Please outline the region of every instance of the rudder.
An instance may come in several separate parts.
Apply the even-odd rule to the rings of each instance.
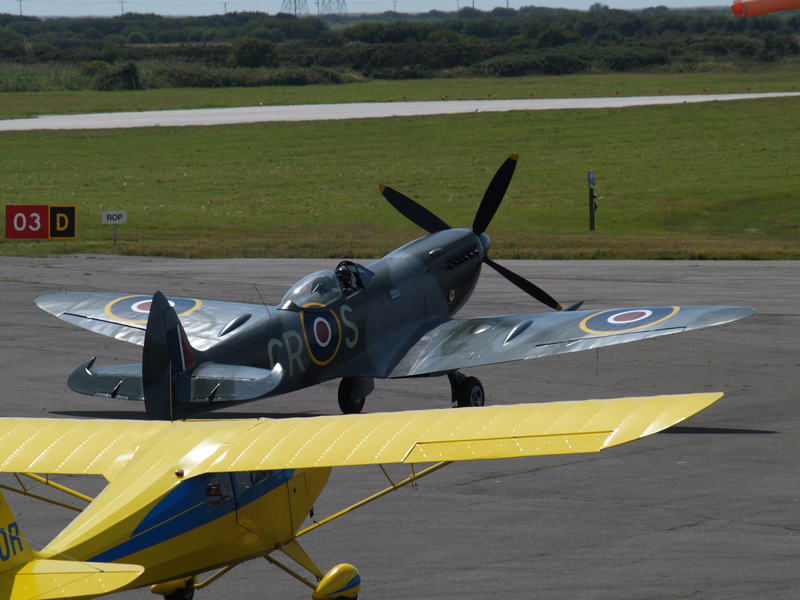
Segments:
[[[0,573],[34,560],[35,554],[26,541],[14,516],[3,495],[0,490]]]
[[[181,388],[189,385],[188,377],[179,377],[187,370],[197,365],[195,353],[174,309],[163,294],[158,291],[153,296],[145,333],[142,363],[142,385],[145,405],[147,414],[150,419],[173,420],[181,417],[177,410],[177,399],[180,392],[189,393]]]

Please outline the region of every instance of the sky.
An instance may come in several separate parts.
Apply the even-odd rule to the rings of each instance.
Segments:
[[[167,3],[150,0],[0,0],[0,13],[42,17],[65,16],[69,17],[84,16],[117,16],[122,12],[153,13],[168,16],[193,16],[222,14],[226,12],[258,11],[273,14],[280,12],[283,0],[171,0]],[[517,9],[523,6],[537,6],[586,10],[596,1],[617,9],[639,9],[661,5],[671,8],[684,8],[700,6],[728,6],[732,3],[724,0],[620,0],[539,0],[535,4],[529,1],[511,0],[345,0],[349,13],[379,13],[390,10],[406,13],[427,12],[431,10],[452,11],[467,5],[486,11],[502,5]],[[311,15],[317,14],[318,0],[306,0]]]

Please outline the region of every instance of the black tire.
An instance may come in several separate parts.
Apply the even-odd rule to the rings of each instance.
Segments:
[[[459,407],[472,407],[484,406],[485,400],[485,395],[483,387],[479,379],[474,377],[467,377],[459,386],[458,402],[457,403]]]
[[[338,404],[343,414],[359,414],[363,409],[366,397],[351,399],[351,393],[356,381],[354,378],[343,378],[338,389]]]
[[[179,588],[172,593],[168,595],[164,595],[165,600],[192,600],[194,593],[194,588],[190,586],[189,587]]]

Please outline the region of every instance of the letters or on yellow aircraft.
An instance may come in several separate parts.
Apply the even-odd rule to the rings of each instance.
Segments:
[[[186,421],[182,422],[0,418],[0,471],[49,483],[51,474],[102,475],[110,483],[57,538],[44,545],[26,537],[0,492],[0,600],[37,600],[91,598],[121,590],[150,585],[153,592],[169,599],[187,598],[240,562],[261,557],[283,568],[312,588],[312,599],[356,598],[361,579],[354,567],[342,563],[324,575],[296,540],[323,523],[454,461],[591,452],[641,438],[676,424],[716,401],[720,393],[435,410],[275,420]],[[332,467],[400,463],[411,465],[411,476],[372,497],[310,527],[300,529],[326,483]],[[284,564],[290,558],[319,579],[313,583]],[[4,485],[5,490],[31,493]],[[415,470],[421,462],[434,465]]]
[[[485,393],[479,379],[461,374],[461,369],[601,347],[730,322],[756,312],[746,307],[643,307],[609,310],[577,311],[580,302],[564,308],[540,288],[490,259],[487,229],[505,193],[517,163],[516,154],[505,161],[492,180],[479,207],[471,229],[453,228],[412,200],[384,185],[381,192],[401,213],[430,233],[400,248],[366,267],[345,260],[333,271],[318,271],[298,281],[277,306],[269,306],[156,296],[80,293],[57,294],[38,297],[37,304],[63,320],[117,339],[144,345],[142,364],[94,368],[94,358],[78,367],[69,378],[70,388],[81,393],[104,397],[144,400],[148,417],[167,421],[239,402],[285,393],[333,379],[341,379],[337,398],[343,413],[359,413],[377,378],[449,376],[454,406],[483,406]],[[483,264],[489,265],[516,286],[559,313],[453,318],[473,292]]]

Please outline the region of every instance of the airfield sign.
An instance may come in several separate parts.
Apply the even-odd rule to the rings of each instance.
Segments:
[[[102,224],[109,224],[113,225],[113,232],[112,234],[113,240],[116,244],[117,238],[117,224],[122,224],[127,223],[127,211],[123,210],[119,210],[115,211],[103,211],[101,214]]]
[[[50,238],[75,239],[76,235],[76,206],[21,205],[6,205],[6,239],[46,239]]]
[[[110,224],[114,225],[127,223],[127,211],[121,210],[115,211],[104,211],[101,213],[102,219],[102,224]]]

